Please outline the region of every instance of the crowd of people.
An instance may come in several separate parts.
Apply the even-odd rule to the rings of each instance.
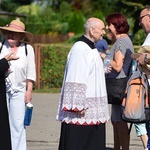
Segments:
[[[105,131],[105,125],[109,120],[109,118],[107,88],[106,82],[115,84],[120,83],[126,86],[130,73],[130,69],[132,62],[131,54],[134,54],[134,49],[133,44],[128,34],[130,28],[126,18],[122,13],[112,13],[106,17],[106,27],[104,26],[104,22],[97,18],[89,18],[84,25],[85,29],[85,33],[74,43],[68,55],[65,70],[64,77],[60,99],[57,116],[56,115],[57,120],[61,121],[61,130],[59,146],[58,150],[91,150],[95,149],[105,150],[105,144],[106,140]],[[121,104],[112,104],[110,116],[113,128],[114,142],[114,150],[129,150],[130,142],[130,137],[128,123],[122,120],[122,113]],[[146,6],[140,13],[139,26],[140,24],[147,35],[147,37],[143,45],[149,45],[150,43],[149,37],[150,27],[150,7]],[[148,144],[149,126],[148,122],[147,129],[145,123],[135,124],[137,136],[139,136],[143,143],[144,150],[148,150],[147,146]],[[110,65],[109,72],[106,74],[103,67],[103,60],[105,59],[107,51],[110,51]],[[150,53],[143,53],[137,60],[137,64],[143,65],[149,61],[150,61]],[[105,33],[105,29],[107,29],[111,37],[113,45],[108,49],[108,43],[103,38]]]
[[[84,34],[74,43],[68,55],[66,63],[64,77],[56,119],[61,122],[61,129],[59,145],[59,150],[105,150],[106,136],[106,124],[110,119],[113,127],[114,141],[114,150],[129,150],[130,142],[130,136],[128,133],[128,123],[122,120],[121,113],[121,104],[111,104],[111,112],[109,112],[108,105],[107,82],[115,84],[121,80],[124,80],[123,84],[126,84],[129,76],[130,67],[132,62],[131,54],[134,53],[134,49],[133,44],[128,34],[130,28],[126,18],[123,14],[115,12],[106,17],[106,27],[102,20],[98,18],[92,17],[87,20],[84,26],[85,30]],[[0,134],[1,138],[0,143],[0,149],[9,150],[26,150],[26,128],[24,124],[25,109],[26,103],[30,102],[32,98],[32,91],[34,83],[36,81],[35,60],[33,47],[29,44],[32,39],[32,33],[25,31],[25,24],[19,20],[12,20],[9,24],[4,27],[0,27],[0,31],[4,34],[5,40],[0,43],[0,80],[1,84],[0,89],[0,103],[1,111]],[[143,29],[147,36],[142,46],[150,46],[150,6],[146,6],[141,11],[139,19],[139,24]],[[135,124],[136,134],[140,137],[143,144],[144,150],[148,150],[147,146],[150,135],[150,130],[149,123]],[[150,61],[150,53],[142,53],[136,60],[139,65],[144,65]],[[103,67],[103,61],[105,58],[108,51],[110,52],[110,65],[106,74]],[[106,28],[112,40],[112,44],[110,48],[108,48],[108,42],[102,38],[106,33]]]

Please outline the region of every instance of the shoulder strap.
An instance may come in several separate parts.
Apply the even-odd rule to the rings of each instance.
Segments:
[[[26,57],[28,55],[27,48],[27,44],[25,42],[25,51]]]
[[[0,54],[3,47],[5,41],[3,41],[0,48]]]
[[[27,44],[25,42],[25,51],[26,57],[28,55],[27,48]],[[5,41],[3,41],[0,48],[0,54],[3,47]]]

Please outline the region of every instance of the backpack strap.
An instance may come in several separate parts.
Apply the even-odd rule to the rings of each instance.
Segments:
[[[0,54],[3,47],[5,41],[3,41],[0,48]]]
[[[26,42],[25,44],[25,51],[26,57],[28,55],[27,46]],[[6,41],[3,41],[0,48],[0,54],[1,52],[1,51],[5,42]]]
[[[26,42],[25,44],[25,51],[26,57],[28,55],[27,46]]]

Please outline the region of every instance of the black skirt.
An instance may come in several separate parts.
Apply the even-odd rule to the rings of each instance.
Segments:
[[[61,126],[61,132],[59,146],[59,150],[105,150],[105,143],[106,139],[105,134],[105,124],[95,125],[87,125],[89,126],[78,125],[62,123]]]

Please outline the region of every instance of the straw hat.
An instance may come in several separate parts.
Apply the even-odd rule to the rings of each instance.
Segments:
[[[143,53],[150,53],[150,46],[147,45],[145,46],[140,47],[139,51],[138,49],[138,53],[135,53],[131,54],[131,58],[136,59],[139,57],[141,57],[139,56]],[[141,70],[147,74],[148,75],[150,75],[150,62],[149,62],[146,64],[141,66]]]
[[[9,25],[8,25],[4,27],[0,27],[1,32],[5,35],[6,31],[9,31],[22,33],[26,36],[25,37],[23,41],[24,42],[28,43],[31,42],[33,36],[32,33],[25,31],[25,24],[19,20],[12,20]]]

